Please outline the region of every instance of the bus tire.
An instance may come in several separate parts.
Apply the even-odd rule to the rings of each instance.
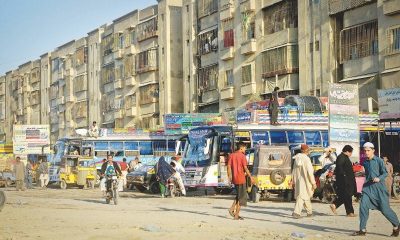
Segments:
[[[257,187],[255,186],[253,186],[251,190],[251,201],[254,203],[258,203],[260,200],[260,196],[261,196]]]
[[[283,183],[284,182],[286,178],[286,174],[281,170],[275,170],[271,172],[270,177],[271,182],[275,185],[279,185]]]

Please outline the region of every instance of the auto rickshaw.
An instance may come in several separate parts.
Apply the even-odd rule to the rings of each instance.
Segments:
[[[258,145],[255,151],[252,175],[255,181],[255,184],[248,188],[252,201],[257,203],[262,198],[268,199],[271,193],[283,194],[285,199],[286,200],[291,201],[293,194],[291,183],[292,178],[291,173],[291,168],[292,164],[291,153],[287,146],[276,146]]]
[[[77,186],[82,189],[88,187],[94,188],[97,177],[97,172],[96,167],[92,158],[83,156],[67,156],[62,159],[61,165],[60,176],[60,186],[63,190],[71,186]]]

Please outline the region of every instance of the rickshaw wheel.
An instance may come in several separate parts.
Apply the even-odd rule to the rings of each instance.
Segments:
[[[66,188],[67,190],[67,184],[65,180],[61,180],[60,183],[60,188],[65,190]]]
[[[1,211],[5,204],[6,200],[6,196],[4,192],[2,191],[0,191],[0,211]]]
[[[270,175],[270,179],[273,184],[278,185],[282,184],[285,180],[286,178],[286,174],[281,170],[275,170],[273,171],[272,171]]]
[[[153,181],[150,185],[150,189],[151,193],[155,194],[159,194],[160,193],[160,189],[159,184],[157,181]]]
[[[258,188],[255,186],[253,186],[251,190],[251,199],[253,203],[258,203],[260,200],[260,196],[261,196],[259,192],[258,193]]]

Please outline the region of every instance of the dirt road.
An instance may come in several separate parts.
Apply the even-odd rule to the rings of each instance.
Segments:
[[[241,214],[246,220],[235,221],[230,218],[227,209],[232,202],[233,196],[214,195],[210,196],[193,196],[172,199],[168,198],[162,199],[157,196],[135,192],[122,192],[119,205],[107,205],[101,197],[99,190],[90,190],[70,189],[66,190],[54,189],[41,190],[37,189],[18,192],[13,189],[5,189],[8,202],[0,214],[0,239],[138,239],[219,239],[228,240],[251,239],[293,239],[291,233],[300,233],[305,235],[305,239],[354,239],[348,235],[358,228],[358,218],[347,218],[343,209],[339,209],[339,216],[331,216],[328,205],[320,203],[313,203],[315,217],[309,218],[293,219],[291,215],[294,203],[287,203],[276,201],[266,201],[258,203],[249,203]],[[385,239],[391,232],[391,226],[379,212],[372,212],[368,223],[369,239]],[[392,202],[395,211],[399,214],[400,202]],[[354,206],[358,214],[358,203]]]

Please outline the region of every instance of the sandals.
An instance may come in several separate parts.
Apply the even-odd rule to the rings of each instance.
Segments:
[[[233,211],[230,209],[228,209],[228,211],[231,216],[232,217],[236,216],[234,215],[234,211]]]
[[[234,220],[244,220],[244,218],[239,216],[238,218],[234,218]]]

